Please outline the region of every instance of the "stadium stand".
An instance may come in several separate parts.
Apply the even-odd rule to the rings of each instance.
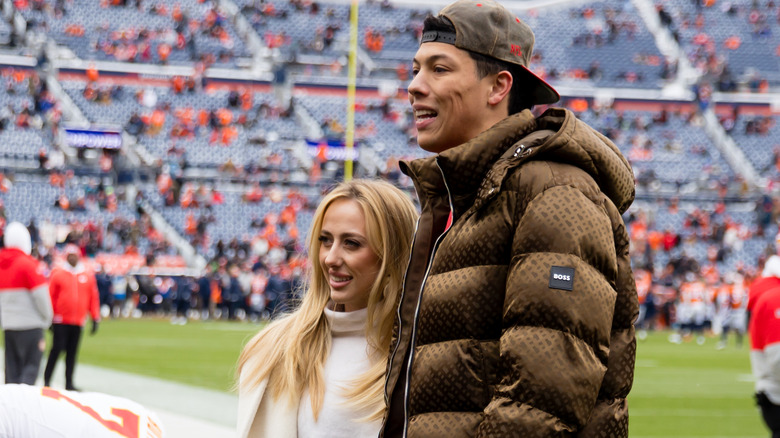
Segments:
[[[120,255],[133,256],[174,256],[175,252],[169,243],[150,224],[148,218],[133,211],[124,200],[124,192],[106,184],[98,178],[51,173],[48,180],[38,175],[14,174],[3,196],[3,207],[5,212],[13,212],[12,219],[27,224],[34,224],[38,230],[36,253],[52,262],[55,249],[61,244],[74,243],[81,247],[86,256],[105,261],[107,271],[116,275],[123,275],[130,267]]]
[[[780,134],[780,118],[776,115],[772,116],[754,115],[740,115],[730,122],[733,127],[730,133],[739,146],[757,169],[768,178],[774,181],[780,181],[780,170],[778,166],[780,158],[780,144],[776,140]]]
[[[188,166],[218,166],[230,162],[234,163],[267,162],[270,155],[281,154],[279,169],[289,171],[297,168],[295,156],[288,153],[286,142],[301,139],[300,131],[291,114],[278,107],[270,93],[256,93],[245,89],[241,91],[213,90],[203,93],[175,91],[174,86],[137,86],[103,85],[81,81],[63,82],[63,88],[90,120],[96,124],[119,126],[135,136],[158,160],[176,156]]]
[[[671,0],[659,6],[664,12],[666,24],[670,27],[685,50],[690,60],[699,70],[713,78],[713,82],[717,81],[720,91],[735,91],[738,87],[756,92],[765,91],[769,85],[776,86],[780,83],[780,58],[778,54],[780,47],[772,36],[780,32],[780,25],[777,21],[777,8],[773,1],[739,2],[730,2],[720,3],[703,1]]]
[[[0,157],[15,161],[18,165],[35,168],[39,165],[39,156],[47,156],[51,154],[53,137],[57,130],[60,117],[60,112],[53,97],[34,70],[21,67],[7,67],[0,70],[0,84],[3,88],[0,98]]]
[[[647,111],[616,111],[612,108],[596,111],[592,109],[578,114],[580,118],[616,142],[633,167],[638,185],[647,187],[657,183],[680,186],[694,182],[706,187],[712,184],[733,179],[735,175],[712,141],[694,119],[696,114],[688,112],[671,111],[665,108],[657,112]]]
[[[69,48],[78,58],[90,60],[114,60],[124,62],[175,64],[199,62],[209,65],[236,67],[242,58],[250,58],[249,53],[231,25],[224,11],[216,3],[190,0],[178,1],[157,1],[153,3],[144,3],[121,1],[102,1],[97,8],[92,1],[52,1],[35,0],[13,3],[25,20],[31,32],[40,32],[49,35],[55,42]]]

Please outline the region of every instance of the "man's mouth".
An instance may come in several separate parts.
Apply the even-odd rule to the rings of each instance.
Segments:
[[[425,121],[436,117],[438,113],[432,110],[425,109],[423,110],[416,110],[414,113],[416,120],[421,121]]]

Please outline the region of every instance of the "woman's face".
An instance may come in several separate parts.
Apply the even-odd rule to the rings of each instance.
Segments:
[[[377,277],[381,264],[381,260],[370,247],[366,231],[365,217],[361,208],[356,201],[348,199],[340,199],[333,202],[325,211],[319,238],[319,262],[330,288],[331,299],[337,304],[344,305],[344,310],[348,312],[362,309],[367,307],[370,291]]]

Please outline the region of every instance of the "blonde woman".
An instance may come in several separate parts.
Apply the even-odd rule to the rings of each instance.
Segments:
[[[246,345],[239,359],[239,400],[238,427],[239,437],[346,437],[355,438],[378,435],[385,408],[383,385],[394,320],[410,250],[417,213],[408,196],[387,182],[368,180],[355,180],[342,183],[324,197],[315,213],[308,241],[310,268],[307,289],[297,310],[271,323]]]

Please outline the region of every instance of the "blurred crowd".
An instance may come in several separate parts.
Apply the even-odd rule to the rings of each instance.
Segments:
[[[143,15],[170,19],[169,25],[159,27],[129,24],[107,20],[100,22],[95,28],[88,31],[89,21],[74,15],[74,4],[61,0],[18,0],[13,3],[18,11],[33,11],[41,13],[28,19],[28,29],[49,33],[55,20],[62,21],[62,32],[68,37],[88,41],[90,50],[102,54],[109,59],[124,62],[134,62],[166,64],[170,61],[171,54],[179,52],[185,54],[185,58],[193,62],[201,62],[207,66],[217,63],[231,63],[236,56],[235,47],[238,42],[228,28],[227,17],[216,2],[202,1],[195,12],[183,9],[178,3],[171,6],[165,2],[146,2],[139,0],[104,0],[98,3],[101,9],[121,8],[137,10],[140,22]],[[200,48],[198,43],[201,39],[215,44],[219,51],[210,50],[212,46]]]
[[[673,343],[691,339],[703,344],[705,334],[712,333],[723,335],[720,346],[724,346],[730,329],[738,331],[738,343],[745,331],[744,315],[747,304],[747,292],[751,284],[760,277],[768,259],[779,252],[780,246],[776,244],[777,221],[780,216],[780,199],[765,196],[756,202],[749,222],[735,220],[722,201],[709,208],[687,204],[683,210],[676,199],[659,201],[654,205],[634,209],[625,218],[632,244],[631,255],[641,308],[640,318],[637,324],[640,329],[673,328],[679,333],[670,339]],[[754,260],[744,258],[743,247],[752,239],[758,240],[763,247]],[[661,217],[682,215],[682,227],[661,226]]]
[[[760,93],[769,92],[770,82],[759,70],[737,64],[729,65],[729,54],[738,50],[746,43],[771,44],[772,30],[772,20],[776,20],[780,13],[780,7],[774,2],[732,2],[696,1],[694,14],[671,4],[656,4],[656,10],[662,24],[668,28],[677,42],[682,44],[687,51],[688,58],[696,69],[703,75],[703,79],[722,92],[745,91]],[[725,38],[716,38],[711,29],[719,25],[719,20],[728,21],[740,20],[749,30],[749,34],[732,34]],[[780,56],[780,43],[773,47],[776,56]],[[682,35],[693,35],[686,40]],[[751,40],[743,41],[747,36]]]

